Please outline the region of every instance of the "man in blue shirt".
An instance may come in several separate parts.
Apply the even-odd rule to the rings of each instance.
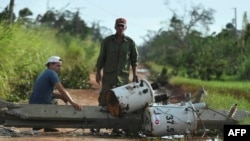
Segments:
[[[62,61],[60,57],[58,56],[51,56],[46,63],[47,69],[42,72],[37,78],[34,85],[32,93],[29,100],[29,104],[52,104],[52,100],[55,99],[62,99],[65,103],[69,102],[75,109],[80,110],[82,109],[82,106],[78,105],[71,97],[67,91],[65,89],[61,83],[59,79],[58,74],[60,71],[62,65]],[[44,131],[59,131],[55,129],[50,129],[45,128]],[[53,93],[54,87],[58,90],[60,94]],[[37,130],[41,129],[42,128],[34,129],[34,128],[32,129]]]

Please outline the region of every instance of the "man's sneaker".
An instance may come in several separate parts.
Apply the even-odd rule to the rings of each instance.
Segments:
[[[104,112],[108,112],[109,111],[107,107],[106,106],[102,106],[100,110],[100,111]]]
[[[44,132],[59,132],[59,130],[58,129],[50,128],[46,128],[45,127]]]

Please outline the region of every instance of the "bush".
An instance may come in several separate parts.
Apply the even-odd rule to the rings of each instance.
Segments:
[[[71,69],[67,68],[67,69],[62,70],[61,75],[61,79],[62,83],[65,88],[79,89],[83,89],[90,88],[89,79],[89,71],[85,65],[76,65]]]

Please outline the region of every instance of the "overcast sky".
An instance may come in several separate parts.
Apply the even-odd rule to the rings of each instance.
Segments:
[[[191,6],[202,5],[206,9],[210,8],[216,10],[214,15],[215,19],[215,23],[211,26],[210,25],[211,31],[215,31],[219,32],[228,23],[232,21],[235,16],[235,8],[236,10],[237,24],[237,28],[240,29],[242,28],[242,21],[243,13],[246,12],[250,16],[250,0],[15,0],[15,7],[14,11],[18,16],[18,11],[23,8],[27,7],[33,12],[34,18],[39,14],[43,14],[49,9],[53,8],[57,10],[69,10],[73,12],[79,11],[82,18],[89,26],[93,22],[99,22],[100,25],[111,29],[113,34],[115,32],[114,28],[114,23],[116,18],[121,17],[125,17],[128,22],[128,26],[126,34],[134,39],[138,46],[143,43],[143,38],[145,38],[149,31],[157,31],[161,28],[165,27],[166,29],[168,23],[165,23],[172,17],[172,13],[170,12],[169,7],[175,10],[179,15],[183,15],[185,7],[189,11]],[[8,5],[10,0],[0,0],[0,12]],[[168,5],[165,4],[167,1]]]

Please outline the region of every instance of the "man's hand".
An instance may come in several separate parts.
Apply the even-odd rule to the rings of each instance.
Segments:
[[[98,71],[96,74],[96,81],[100,86],[101,78],[101,72]]]
[[[137,75],[134,75],[132,81],[134,82],[138,82],[138,78]]]
[[[78,103],[72,102],[71,105],[77,110],[81,111],[83,107],[82,106],[77,104]]]

